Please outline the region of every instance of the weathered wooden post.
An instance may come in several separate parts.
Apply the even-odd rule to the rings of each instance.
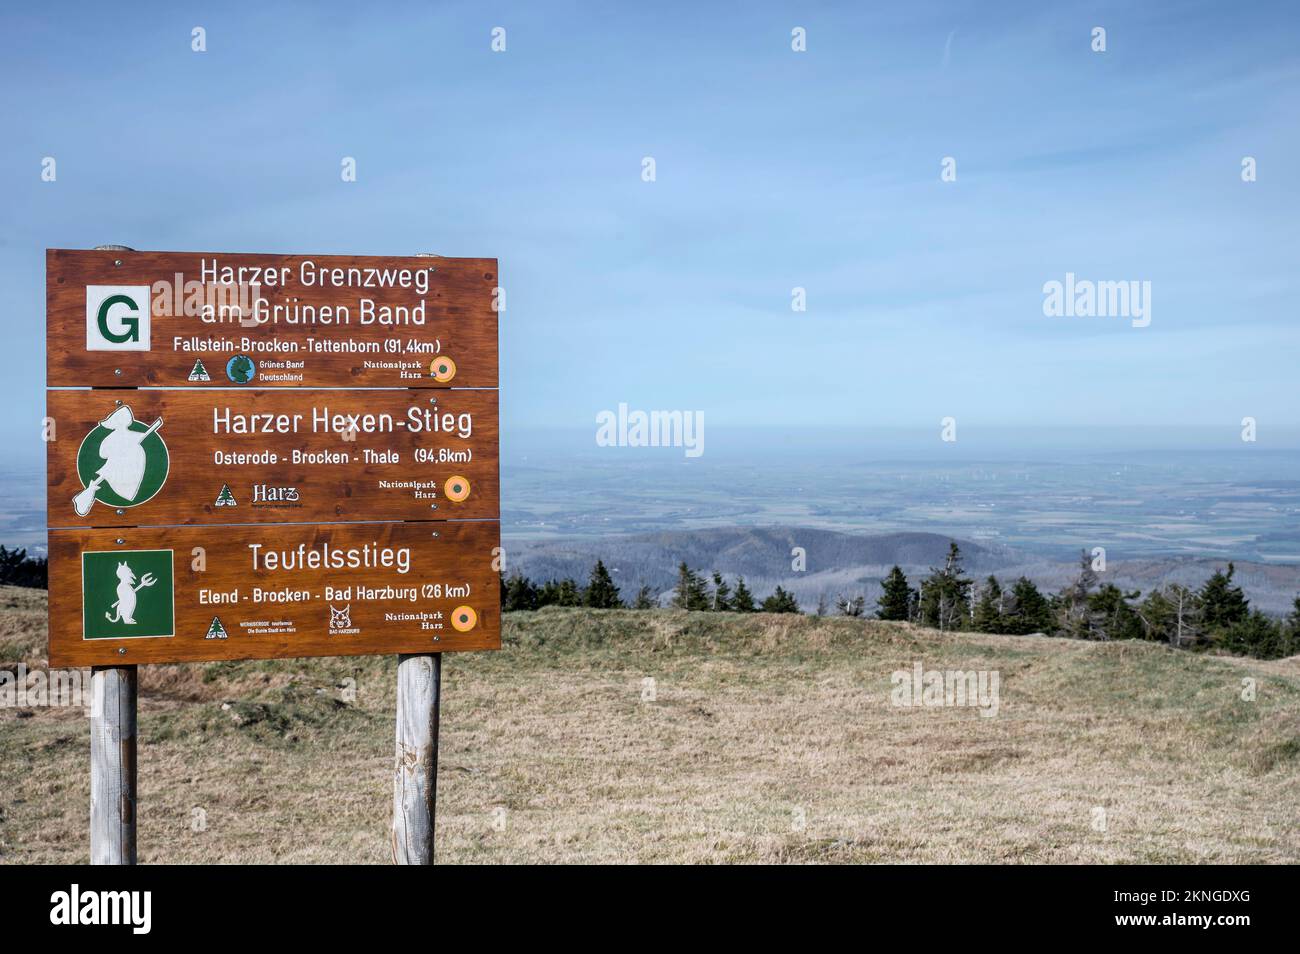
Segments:
[[[137,666],[92,668],[91,762],[91,863],[99,865],[128,865],[136,863],[137,799],[137,752],[136,748]]]
[[[433,864],[441,671],[441,654],[399,655],[397,680],[396,747],[392,841],[394,864],[428,865]]]
[[[137,748],[137,666],[131,666],[92,669],[91,762],[91,863],[106,865],[136,864]],[[103,245],[95,248],[100,251],[133,251],[129,246]]]
[[[413,654],[398,656],[393,826],[392,831],[393,860],[395,864],[430,865],[434,859],[434,844],[441,671],[441,654]],[[417,257],[432,258],[442,257],[434,253],[417,253]]]

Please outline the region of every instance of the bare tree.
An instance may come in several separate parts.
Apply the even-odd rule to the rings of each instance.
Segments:
[[[865,607],[865,597],[860,594],[850,599],[841,596],[837,601],[837,608],[842,615],[852,617],[860,617],[864,615]]]

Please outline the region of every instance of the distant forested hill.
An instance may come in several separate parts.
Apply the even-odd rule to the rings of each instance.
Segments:
[[[1024,574],[1048,591],[1054,591],[1076,576],[1078,561],[1053,561],[1023,550],[930,533],[904,532],[871,535],[786,527],[762,528],[729,527],[562,541],[507,542],[507,566],[535,580],[570,578],[585,582],[595,560],[602,559],[627,598],[643,585],[666,595],[676,582],[676,567],[683,561],[696,570],[743,577],[755,592],[766,593],[779,584],[796,595],[805,610],[813,610],[824,595],[833,607],[836,597],[863,594],[871,606],[880,592],[879,580],[897,563],[914,583],[933,566],[942,565],[950,540],[957,539],[968,574],[979,579],[994,573],[1006,581]],[[1170,581],[1196,587],[1227,561],[1191,557],[1147,558],[1125,561],[1112,558],[1102,580],[1145,592]],[[1238,561],[1236,578],[1255,607],[1278,616],[1288,613],[1300,588],[1300,567]],[[796,546],[805,552],[804,570],[794,569]]]

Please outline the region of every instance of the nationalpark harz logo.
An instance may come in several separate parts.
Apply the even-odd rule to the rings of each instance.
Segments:
[[[87,285],[86,290],[87,351],[149,351],[151,347],[151,286],[109,286]]]

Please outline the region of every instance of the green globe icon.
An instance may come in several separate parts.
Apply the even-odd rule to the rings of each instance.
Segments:
[[[226,372],[230,380],[237,384],[245,384],[251,381],[255,376],[256,371],[254,362],[247,355],[236,355],[230,359],[226,366]]]

